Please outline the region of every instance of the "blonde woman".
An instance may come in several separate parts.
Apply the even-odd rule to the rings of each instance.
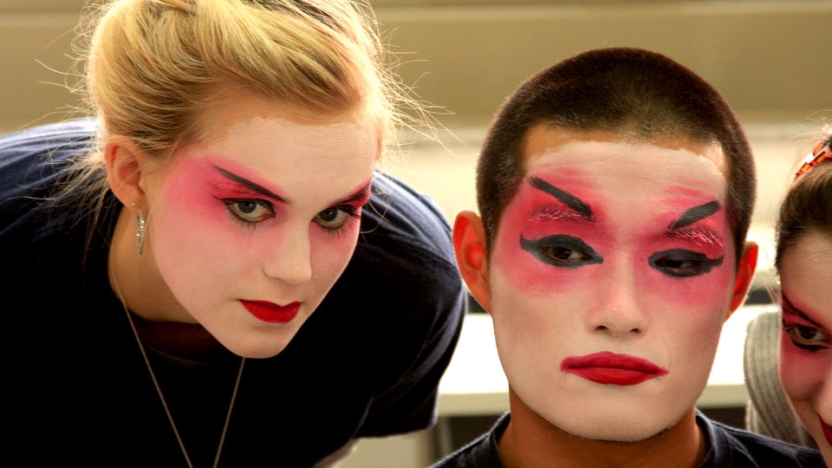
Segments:
[[[16,408],[7,419],[12,435],[5,446],[34,464],[56,466],[72,460],[87,466],[314,466],[336,461],[358,439],[426,429],[433,422],[437,383],[452,353],[465,307],[465,294],[453,261],[447,224],[431,201],[375,169],[398,121],[395,108],[401,98],[384,68],[371,14],[366,5],[344,0],[118,0],[96,9],[86,68],[89,97],[97,117],[32,129],[0,138],[0,254],[8,274],[3,288],[7,301],[5,330],[14,334],[12,356],[7,361],[8,402]]]

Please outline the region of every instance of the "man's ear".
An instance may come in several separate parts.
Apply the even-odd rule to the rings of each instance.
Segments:
[[[744,303],[756,269],[759,251],[759,247],[755,242],[747,241],[744,246],[743,250],[743,254],[739,262],[730,308],[729,317],[735,311]]]
[[[150,158],[129,138],[122,136],[109,137],[104,146],[103,155],[109,184],[116,197],[129,209],[136,209],[131,207],[140,207],[144,205],[144,191],[141,184],[142,174],[142,169],[146,167]]]
[[[490,293],[488,285],[488,275],[487,254],[484,229],[481,218],[472,211],[464,210],[457,215],[453,231],[453,240],[458,266],[463,278],[467,285],[469,290],[474,297],[486,311],[490,311]]]

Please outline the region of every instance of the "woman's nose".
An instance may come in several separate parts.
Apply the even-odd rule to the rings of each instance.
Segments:
[[[297,228],[289,231],[272,242],[268,252],[264,253],[262,264],[264,273],[269,277],[291,285],[303,284],[312,278],[311,255],[311,247],[308,229]]]

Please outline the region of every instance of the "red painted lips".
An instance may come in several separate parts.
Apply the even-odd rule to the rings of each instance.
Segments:
[[[824,435],[827,441],[831,446],[832,444],[832,427],[828,424],[821,418],[819,416],[821,426],[823,430]]]
[[[294,302],[285,306],[281,306],[267,301],[254,301],[242,300],[240,301],[247,310],[259,320],[270,323],[287,323],[294,319],[299,310],[300,302]]]
[[[561,370],[600,384],[607,384],[624,386],[635,385],[654,378],[666,375],[668,371],[645,359],[626,355],[607,352],[601,352],[583,356],[565,358],[561,364]]]

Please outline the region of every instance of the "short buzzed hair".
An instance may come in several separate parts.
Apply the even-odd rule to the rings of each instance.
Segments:
[[[477,200],[485,231],[487,246],[490,253],[503,211],[516,192],[524,176],[524,145],[529,129],[541,124],[572,131],[607,131],[640,141],[669,136],[682,136],[702,143],[719,143],[727,159],[728,200],[726,209],[738,260],[741,254],[754,206],[756,183],[753,158],[747,139],[735,115],[720,93],[694,72],[663,55],[646,50],[629,48],[609,48],[589,51],[565,60],[533,76],[519,86],[503,105],[489,128],[477,167]]]

